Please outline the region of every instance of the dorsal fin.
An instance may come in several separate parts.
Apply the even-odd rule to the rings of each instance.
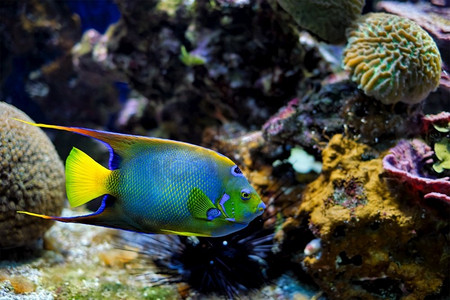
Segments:
[[[121,158],[125,158],[129,155],[130,151],[129,151],[132,146],[137,144],[140,142],[146,142],[148,143],[151,138],[122,134],[84,128],[78,127],[71,127],[34,123],[14,118],[15,120],[35,126],[44,128],[48,128],[62,130],[76,133],[96,139],[104,143],[108,148],[110,152],[109,168],[113,170],[118,168]]]
[[[155,138],[123,134],[77,127],[71,127],[52,125],[34,123],[14,118],[12,119],[38,127],[62,130],[76,133],[96,139],[104,143],[110,151],[109,168],[113,170],[118,168],[121,159],[127,159],[135,154],[134,150],[138,151],[142,145],[149,147],[150,146],[159,146],[163,145],[175,147],[178,146],[189,148],[196,151],[205,151],[214,156],[219,160],[227,164],[234,165],[234,163],[227,157],[212,150],[191,144],[182,142],[159,138]]]

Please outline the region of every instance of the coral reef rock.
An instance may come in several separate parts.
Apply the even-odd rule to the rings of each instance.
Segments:
[[[51,215],[59,215],[62,209],[65,197],[64,178],[64,167],[53,145],[44,132],[40,129],[17,121],[11,118],[17,118],[32,122],[30,118],[22,112],[14,107],[0,101],[0,225],[0,234],[2,238],[0,242],[0,248],[20,247],[30,244],[42,236],[52,223],[38,218],[28,217],[15,212],[19,210],[26,210]]]
[[[348,81],[342,81],[321,86],[319,90],[309,92],[300,100],[296,99],[292,100],[276,114],[267,121],[263,128],[264,137],[267,141],[282,144],[300,145],[310,153],[318,153],[317,149],[327,142],[334,134],[347,132],[352,137],[377,148],[390,147],[389,143],[401,137],[408,137],[420,131],[420,106],[412,106],[407,109],[407,105],[400,103],[393,109],[361,93],[354,84]]]
[[[81,34],[79,29],[80,21],[78,17],[70,12],[63,2],[49,1],[30,0],[28,1],[0,1],[0,47],[1,51],[0,60],[2,67],[0,71],[0,85],[4,88],[14,88],[11,81],[4,82],[12,73],[20,73],[26,78],[27,74],[21,72],[29,72],[38,69],[41,65],[46,64],[70,49]],[[20,59],[26,60],[27,64],[19,64]],[[9,87],[2,85],[9,83]]]
[[[351,77],[366,94],[375,98],[385,104],[401,102],[412,104],[417,103],[425,99],[429,93],[438,87],[441,73],[441,57],[437,45],[429,34],[414,22],[406,18],[384,13],[371,13],[361,17],[348,31],[348,42],[343,55],[343,66],[351,73]]]
[[[309,184],[303,194],[302,202],[296,216],[287,220],[283,226],[284,239],[289,238],[289,231],[298,239],[307,236],[311,239],[297,243],[306,246],[296,250],[299,254],[296,259],[326,293],[330,299],[420,299],[438,293],[448,276],[450,248],[448,244],[449,219],[436,208],[425,209],[411,200],[404,187],[397,183],[391,187],[389,180],[383,173],[382,156],[374,149],[339,135],[334,135],[323,152],[323,172],[314,182]],[[305,228],[305,234],[298,234],[299,228]]]
[[[335,0],[331,1],[303,0],[278,0],[279,4],[290,14],[300,26],[314,33],[324,40],[333,43],[340,43],[345,41],[345,31],[350,24],[359,17],[365,2],[364,0],[355,0],[349,1]]]
[[[156,5],[156,1],[133,2],[117,0],[122,16],[113,29],[107,43],[108,58],[117,68],[117,72],[125,75],[130,87],[149,100],[145,112],[146,118],[139,124],[146,129],[158,128],[162,136],[174,139],[199,143],[203,130],[210,126],[218,126],[229,121],[237,121],[248,127],[261,125],[268,117],[276,111],[284,100],[294,96],[298,83],[303,78],[304,66],[308,61],[314,71],[318,62],[306,56],[305,47],[298,42],[298,31],[293,27],[285,26],[287,15],[273,10],[268,1],[254,0],[238,5],[222,5],[215,1],[199,1],[192,5],[186,2],[177,6],[174,14],[168,14],[162,5]]]

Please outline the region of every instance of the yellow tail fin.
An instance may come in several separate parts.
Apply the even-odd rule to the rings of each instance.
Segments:
[[[108,177],[112,171],[102,166],[95,161],[84,152],[74,147],[67,158],[66,163],[66,189],[69,202],[72,207],[77,207],[97,197],[108,194],[107,186],[106,182]]]

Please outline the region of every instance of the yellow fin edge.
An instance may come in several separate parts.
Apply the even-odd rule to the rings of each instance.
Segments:
[[[161,229],[160,231],[163,233],[168,234],[172,234],[186,236],[190,236],[207,237],[211,237],[211,235],[207,234],[194,233],[188,232],[175,231],[171,230]]]
[[[62,126],[53,125],[43,124],[31,122],[16,118],[12,117],[11,119],[24,123],[30,125],[38,127],[46,128],[59,129],[64,129],[64,127]]]
[[[54,219],[50,216],[40,214],[34,213],[33,213],[25,211],[17,211],[17,213],[22,214],[24,214],[32,216],[41,218],[46,219],[50,219],[48,220]]]

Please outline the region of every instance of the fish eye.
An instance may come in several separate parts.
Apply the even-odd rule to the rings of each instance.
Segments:
[[[241,199],[244,200],[249,200],[251,198],[251,194],[250,190],[246,189],[242,189],[244,190],[241,190]]]
[[[238,176],[236,177],[240,176],[242,177],[244,176],[242,172],[237,165],[235,165],[231,167],[231,174],[234,176]]]

